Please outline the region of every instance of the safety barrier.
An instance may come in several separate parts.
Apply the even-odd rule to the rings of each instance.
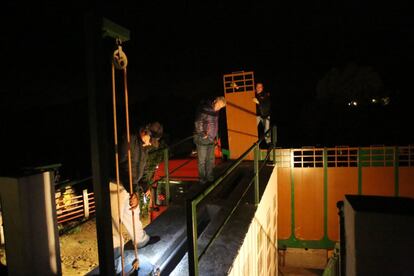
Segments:
[[[259,202],[259,173],[270,157],[270,153],[274,150],[276,143],[276,128],[272,127],[266,134],[272,130],[272,142],[273,146],[272,150],[269,150],[260,168],[259,166],[260,154],[260,150],[259,146],[264,137],[260,139],[255,143],[236,160],[232,164],[232,165],[211,184],[206,187],[201,191],[192,197],[187,199],[186,204],[187,214],[186,212],[187,220],[187,232],[188,250],[189,272],[190,275],[198,275],[198,264],[199,260],[219,234],[230,218],[253,183],[254,187],[254,197],[256,206]],[[204,251],[198,254],[197,212],[197,208],[198,204],[212,192],[229,174],[235,170],[247,156],[253,152],[254,156],[254,172],[253,177],[242,194],[239,200],[232,209],[224,221],[216,232],[211,238],[204,250]]]
[[[164,176],[161,177],[153,180],[155,181],[151,184],[162,184],[165,190],[165,203],[167,206],[170,202],[170,175],[177,171],[187,164],[188,163],[190,159],[187,158],[182,164],[175,168],[171,170],[170,171],[169,160],[171,158],[171,154],[172,150],[186,142],[192,141],[193,137],[193,135],[187,137],[182,139],[173,145],[161,148],[150,153],[151,154],[155,154],[161,151],[163,152],[163,160],[164,172]]]
[[[279,248],[287,247],[308,248],[334,248],[335,242],[339,240],[339,219],[337,214],[336,203],[344,198],[345,194],[401,196],[414,197],[414,149],[413,145],[401,147],[372,146],[368,147],[349,147],[345,146],[330,148],[276,149],[276,161],[278,165],[278,200],[279,204],[278,227]]]

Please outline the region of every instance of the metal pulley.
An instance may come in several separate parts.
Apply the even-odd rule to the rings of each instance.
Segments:
[[[128,61],[127,58],[126,54],[122,51],[122,49],[121,45],[118,45],[118,49],[114,51],[113,58],[113,62],[116,69],[121,70],[125,69],[127,66]]]

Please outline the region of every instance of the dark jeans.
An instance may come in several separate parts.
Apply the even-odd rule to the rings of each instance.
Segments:
[[[214,142],[212,142],[208,139],[203,138],[198,136],[194,136],[194,141],[197,147],[198,162],[199,178],[201,183],[204,183],[208,181],[213,181],[214,179],[213,171],[215,163],[214,149],[215,147]]]

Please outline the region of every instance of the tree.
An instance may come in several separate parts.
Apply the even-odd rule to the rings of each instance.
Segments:
[[[368,66],[359,66],[354,63],[350,63],[342,68],[333,68],[317,83],[317,100],[330,103],[344,105],[349,104],[358,105],[371,102],[375,100],[384,98],[383,92],[384,90],[384,85],[378,73]]]

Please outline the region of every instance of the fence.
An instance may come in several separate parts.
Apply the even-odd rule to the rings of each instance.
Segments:
[[[87,188],[82,189],[82,194],[76,194],[72,191],[74,186],[79,186],[79,184],[84,184],[92,178],[90,177],[77,181],[58,183],[55,188],[58,192],[55,194],[56,198],[57,224],[61,224],[66,223],[74,220],[87,219],[95,213],[95,201],[93,192],[89,192]],[[62,190],[70,190],[71,192],[66,194]]]
[[[95,213],[95,208],[94,193],[92,192],[88,193],[87,189],[84,189],[82,195],[76,196],[71,198],[71,202],[61,205],[57,203],[57,220],[58,224],[60,224],[71,221],[77,219],[83,218],[88,219],[91,214]]]

